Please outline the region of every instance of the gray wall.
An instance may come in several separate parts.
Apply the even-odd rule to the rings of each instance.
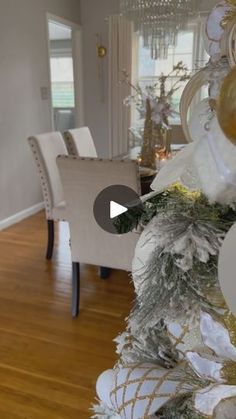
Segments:
[[[103,44],[108,47],[108,24],[105,20],[109,15],[118,13],[119,9],[119,0],[81,0],[81,19],[83,27],[83,49],[84,81],[85,115],[85,124],[90,127],[94,138],[99,156],[104,157],[108,157],[108,70],[108,55],[103,61],[104,87],[104,98],[101,97],[100,86],[98,75],[98,59],[96,53],[96,39],[95,34],[98,33],[102,35]]]
[[[42,201],[42,199],[38,177],[28,144],[26,140],[29,135],[45,132],[51,130],[50,115],[50,105],[49,100],[41,100],[40,91],[41,86],[49,87],[46,24],[46,12],[80,23],[80,5],[79,0],[0,0],[0,130],[0,221],[18,212],[28,208]]]

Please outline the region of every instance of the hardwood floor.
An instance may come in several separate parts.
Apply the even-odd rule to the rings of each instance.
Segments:
[[[114,271],[109,280],[104,281],[99,278],[96,267],[82,266],[81,275],[81,312],[79,317],[73,321],[70,314],[71,286],[71,267],[67,224],[61,223],[58,231],[53,261],[49,262],[45,261],[46,235],[46,225],[43,212],[0,233],[0,419],[88,419],[91,415],[89,411],[95,396],[95,385],[98,375],[104,370],[112,367],[116,359],[113,339],[124,327],[124,319],[129,312],[134,295],[127,273]]]

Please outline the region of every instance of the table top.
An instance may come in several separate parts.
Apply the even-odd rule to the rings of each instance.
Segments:
[[[141,167],[141,165],[139,169],[140,171],[141,183],[142,191],[142,195],[145,195],[151,192],[150,185],[160,169],[161,168],[154,170],[149,168]],[[120,155],[114,158],[114,160],[125,159],[137,160],[140,154],[141,150],[141,146],[137,146],[130,149],[129,153],[126,153],[122,155]],[[171,144],[171,149],[173,153],[174,154],[183,149],[186,145],[187,144]]]
[[[136,160],[138,157],[141,151],[141,146],[135,146],[130,149],[128,153],[125,153],[115,157],[114,159],[116,160],[121,159],[131,159]],[[171,146],[171,150],[174,152],[180,151],[180,150],[184,148],[187,144],[172,144]]]

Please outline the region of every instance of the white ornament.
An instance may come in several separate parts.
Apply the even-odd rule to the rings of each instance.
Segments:
[[[223,294],[227,304],[234,315],[236,316],[236,261],[235,254],[236,232],[236,223],[227,234],[222,246],[220,250],[219,261],[219,280]]]
[[[108,370],[101,374],[97,381],[96,387],[96,391],[99,398],[102,402],[110,408],[112,408],[112,404],[110,398],[110,394],[113,387],[114,386],[115,376],[114,370]]]
[[[131,365],[125,368],[116,370],[116,376],[114,388],[111,394],[111,399],[114,410],[118,412],[122,419],[139,419],[146,418],[155,414],[163,406],[174,397],[177,397],[184,392],[184,384],[181,380],[181,372],[184,377],[184,371],[179,367],[174,370],[169,370],[150,364],[141,364],[139,365]]]

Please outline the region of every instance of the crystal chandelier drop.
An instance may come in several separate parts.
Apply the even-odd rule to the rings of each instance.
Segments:
[[[120,0],[120,10],[122,14],[126,16],[134,22],[135,31],[139,31],[144,40],[144,46],[150,49],[152,58],[154,59],[163,58],[167,58],[169,46],[173,46],[176,45],[177,37],[178,32],[184,28],[188,20],[190,14],[196,12],[199,7],[199,0]]]

